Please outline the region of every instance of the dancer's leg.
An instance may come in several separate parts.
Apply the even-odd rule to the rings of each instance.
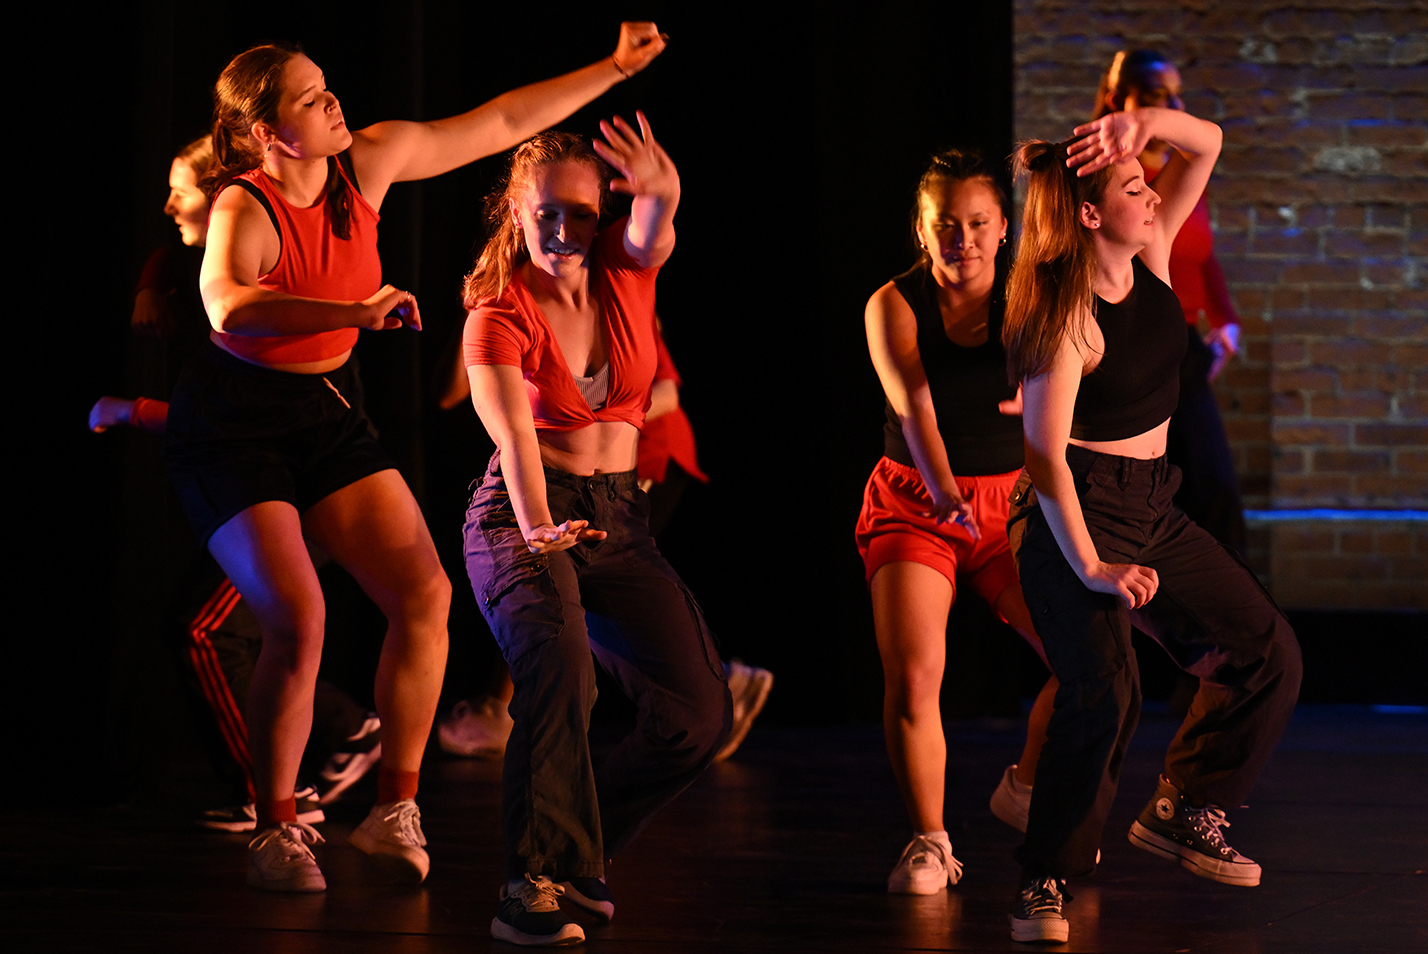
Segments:
[[[890,761],[915,832],[942,831],[946,757],[946,747],[940,715],[940,692],[946,657],[947,619],[954,597],[954,586],[941,572],[919,563],[899,560],[880,567],[870,583],[876,635],[885,675],[884,727]]]
[[[375,699],[383,726],[383,772],[417,773],[429,737],[445,669],[450,584],[441,566],[422,513],[398,471],[384,469],[324,497],[303,515],[303,526],[326,551],[353,576],[389,620],[376,678]]]
[[[311,727],[314,688],[321,657],[325,611],[321,590],[305,544],[298,513],[290,503],[267,500],[247,508],[221,526],[210,539],[209,548],[259,621],[264,639],[250,686],[248,704],[248,744],[253,762],[255,796],[261,823],[281,820],[268,817],[274,805],[291,801],[303,752]]]

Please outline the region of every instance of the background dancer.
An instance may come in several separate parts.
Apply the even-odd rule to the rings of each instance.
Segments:
[[[558,120],[648,63],[664,46],[653,24],[625,24],[615,55],[576,72],[516,90],[460,116],[429,123],[387,122],[351,133],[319,67],[295,49],[264,45],[240,55],[226,67],[215,89],[215,167],[202,183],[214,202],[201,282],[214,342],[186,371],[174,397],[166,452],[172,477],[197,532],[255,611],[263,630],[263,647],[253,679],[248,711],[260,833],[250,845],[249,884],[270,890],[321,891],[326,884],[309,847],[321,837],[296,819],[291,793],[311,720],[313,690],[323,641],[324,601],[303,537],[307,534],[354,576],[389,620],[374,693],[385,733],[377,806],[352,835],[353,844],[406,880],[421,881],[430,867],[414,796],[446,659],[446,617],[450,588],[413,495],[375,438],[361,406],[361,385],[348,359],[359,328],[421,327],[414,296],[382,283],[375,236],[379,210],[391,183],[431,177],[505,148]]]
[[[681,194],[678,174],[640,113],[638,133],[621,120],[600,124],[606,140],[595,145],[620,176],[608,185],[634,196],[630,215],[597,232],[608,172],[584,139],[559,132],[536,137],[515,152],[508,181],[489,201],[493,232],[465,285],[469,316],[464,347],[474,406],[498,448],[471,503],[465,530],[468,568],[475,595],[511,670],[513,727],[505,757],[503,802],[508,878],[491,932],[495,938],[528,945],[576,943],[585,933],[557,907],[560,894],[607,921],[615,913],[604,865],[712,760],[729,729],[731,703],[711,634],[693,598],[652,542],[636,471],[636,446],[658,359],[654,320],[655,278],[674,246],[673,217]],[[638,709],[636,727],[594,772],[587,735],[595,684],[592,652]]]
[[[865,312],[869,349],[887,399],[884,452],[866,486],[856,537],[872,596],[875,628],[885,676],[884,725],[890,761],[915,831],[887,883],[892,893],[933,894],[956,882],[962,873],[943,823],[947,747],[941,721],[940,692],[946,660],[947,621],[960,581],[969,583],[1046,660],[1022,597],[1005,532],[1008,499],[1023,462],[1022,429],[1016,406],[1017,388],[1008,385],[1001,337],[1004,269],[999,251],[1007,239],[1006,197],[978,153],[949,150],[935,156],[919,182],[913,216],[914,239],[923,251],[917,264],[873,293]],[[1001,819],[1024,831],[1038,755],[1057,683],[1052,678],[1034,704],[1022,759],[1006,770],[991,807]]]
[[[1258,885],[1261,868],[1225,843],[1223,805],[1240,805],[1291,715],[1300,680],[1300,652],[1290,626],[1248,569],[1172,504],[1179,476],[1165,457],[1166,435],[1178,393],[1177,371],[1185,344],[1184,317],[1168,282],[1170,245],[1202,194],[1221,146],[1219,127],[1172,109],[1148,108],[1114,113],[1077,128],[1074,143],[1028,142],[1018,151],[1017,166],[1029,174],[1023,236],[1009,285],[1005,335],[1010,369],[1023,382],[1027,467],[1014,492],[1009,530],[1028,604],[1060,686],[1041,757],[1025,842],[1016,852],[1024,873],[1011,918],[1012,937],[1020,941],[1066,941],[1069,932],[1062,910],[1065,879],[1091,873],[1140,706],[1139,677],[1130,635],[1132,625],[1159,641],[1178,665],[1200,677],[1200,687],[1169,751],[1155,794],[1130,830],[1131,842],[1215,881]],[[1152,191],[1136,158],[1154,138],[1174,149]]]

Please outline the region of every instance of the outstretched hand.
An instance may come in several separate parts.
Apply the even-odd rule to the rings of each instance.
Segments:
[[[1139,156],[1153,136],[1150,120],[1155,109],[1149,108],[1109,113],[1093,121],[1076,127],[1072,134],[1081,137],[1068,147],[1067,167],[1076,169],[1077,177],[1084,177],[1117,162]]]
[[[584,520],[568,520],[559,525],[543,524],[532,529],[525,537],[527,546],[532,553],[541,554],[548,554],[567,549],[581,542],[602,540],[607,536],[606,532],[589,528],[589,522]]]
[[[374,330],[389,330],[406,326],[419,331],[422,326],[417,300],[413,294],[398,289],[390,285],[384,285],[377,293],[360,303],[363,310],[358,327]]]
[[[101,396],[91,409],[88,420],[89,429],[95,433],[101,433],[110,427],[130,424],[135,401],[109,396]]]
[[[598,124],[605,141],[597,139],[592,143],[595,150],[619,175],[609,183],[612,190],[636,196],[677,194],[679,189],[679,177],[672,160],[654,138],[646,116],[641,111],[637,111],[638,132],[619,116],[608,122],[603,120]]]
[[[653,22],[623,22],[621,26],[619,40],[613,57],[615,68],[628,77],[642,70],[666,48],[667,36],[661,33]]]

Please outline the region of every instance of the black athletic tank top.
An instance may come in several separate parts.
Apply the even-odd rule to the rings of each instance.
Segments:
[[[1014,398],[1016,386],[1008,384],[1006,354],[1000,339],[1005,307],[1004,270],[999,268],[989,307],[987,343],[974,349],[959,346],[948,340],[936,295],[936,282],[925,262],[894,278],[893,283],[912,309],[918,325],[917,339],[921,360],[928,381],[934,410],[953,474],[971,476],[1007,473],[1022,468],[1024,456],[1023,434],[1020,417],[1000,414],[997,402]],[[884,455],[896,462],[915,467],[896,413],[888,403],[884,433]]]
[[[1179,394],[1179,369],[1187,344],[1184,313],[1174,291],[1137,258],[1133,258],[1134,286],[1124,300],[1113,305],[1098,297],[1096,319],[1104,337],[1105,351],[1096,369],[1081,380],[1074,410],[1071,438],[1092,441],[1120,440],[1145,433],[1169,418],[1176,408]]]

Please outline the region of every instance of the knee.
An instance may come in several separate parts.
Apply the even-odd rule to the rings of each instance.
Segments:
[[[260,653],[266,664],[296,677],[315,679],[321,662],[325,622],[325,606],[320,602],[311,606],[286,607],[284,612],[259,616],[263,641]]]
[[[905,720],[912,720],[920,714],[936,708],[939,704],[943,672],[943,666],[930,663],[904,661],[899,665],[889,668],[885,677],[885,710]]]
[[[446,642],[446,628],[451,600],[452,588],[448,577],[438,566],[430,572],[424,573],[406,583],[402,590],[396,611],[400,619],[391,619],[393,614],[389,613],[389,621],[399,623],[401,628],[426,640],[439,642],[444,646]]]
[[[669,759],[691,769],[703,768],[711,762],[727,738],[732,719],[732,702],[728,688],[722,681],[711,679],[709,689],[683,708],[676,717],[667,721],[661,720],[662,725],[656,730],[660,747],[664,749]]]
[[[1285,693],[1291,693],[1297,698],[1302,678],[1302,653],[1296,636],[1287,620],[1281,615],[1277,615],[1276,630],[1272,641],[1268,658],[1269,665],[1277,675]]]

